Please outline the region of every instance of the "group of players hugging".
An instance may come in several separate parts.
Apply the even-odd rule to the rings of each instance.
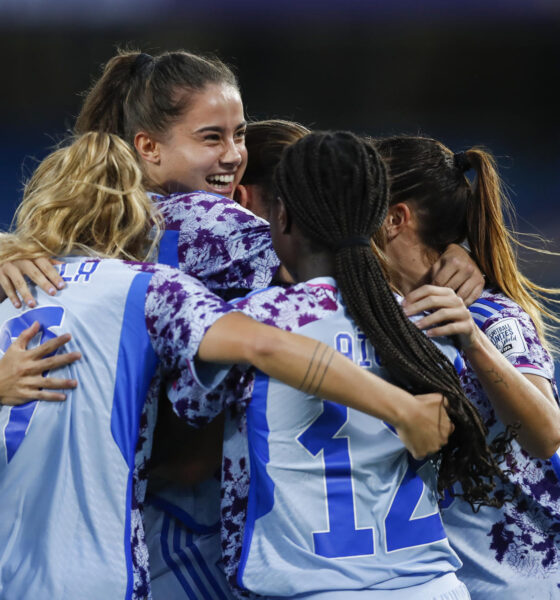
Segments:
[[[404,135],[373,139],[345,131],[312,131],[294,121],[246,121],[237,79],[222,61],[178,50],[155,56],[128,51],[113,56],[85,98],[71,139],[42,160],[28,182],[11,231],[0,235],[0,284],[6,298],[0,305],[0,595],[3,600],[207,600],[249,598],[433,600],[560,599],[560,416],[553,363],[556,290],[540,287],[519,272],[515,251],[518,240],[506,223],[507,204],[492,155],[477,146],[456,154],[434,138]]]

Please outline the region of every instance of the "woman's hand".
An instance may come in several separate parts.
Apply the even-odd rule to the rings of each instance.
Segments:
[[[395,426],[400,439],[415,459],[421,459],[436,452],[447,443],[449,436],[454,432],[454,425],[450,420],[446,410],[447,400],[438,392],[414,396],[415,401],[410,403],[403,415],[403,421]]]
[[[68,365],[81,358],[81,354],[77,352],[58,354],[53,354],[71,339],[70,334],[64,334],[48,341],[35,348],[27,350],[27,346],[40,329],[39,323],[35,322],[28,328],[23,331],[7,350],[0,360],[0,404],[15,406],[34,400],[61,401],[65,400],[65,394],[60,392],[48,391],[54,389],[71,389],[77,387],[77,381],[71,379],[44,377],[41,373]]]
[[[66,284],[53,265],[61,263],[47,258],[39,258],[34,260],[29,260],[25,259],[8,262],[0,265],[0,286],[5,294],[16,308],[20,308],[22,304],[18,295],[23,299],[24,304],[32,308],[36,306],[36,302],[31,293],[25,279],[26,276],[49,295],[55,295],[57,291],[65,287]]]
[[[462,298],[467,306],[471,304],[479,298],[484,287],[484,276],[476,264],[465,249],[456,244],[450,244],[437,261],[432,265],[431,272],[431,281],[432,285],[449,287],[456,292],[458,296]]]
[[[402,304],[402,308],[407,316],[411,316],[425,312],[431,313],[415,322],[416,326],[425,331],[428,337],[456,336],[462,348],[466,350],[478,342],[481,334],[463,300],[451,288],[431,285],[423,285],[407,295]]]

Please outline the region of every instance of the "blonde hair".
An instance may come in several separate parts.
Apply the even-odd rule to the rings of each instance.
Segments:
[[[68,145],[53,152],[42,161],[25,187],[23,199],[14,218],[16,228],[12,233],[0,234],[0,261],[37,258],[46,255],[61,257],[74,254],[135,260],[149,260],[159,240],[162,220],[142,185],[142,174],[133,151],[127,143],[113,133],[89,132],[76,138]],[[149,239],[153,227],[154,235]]]

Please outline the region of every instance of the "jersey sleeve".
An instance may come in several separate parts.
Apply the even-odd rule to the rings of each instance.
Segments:
[[[166,372],[170,374],[188,373],[191,378],[197,379],[194,361],[199,346],[208,329],[221,317],[236,309],[213,294],[200,282],[173,269],[159,267],[152,277],[146,294],[145,311],[146,324],[152,345]],[[208,374],[207,379],[213,378]]]
[[[165,232],[160,245],[159,261],[175,266],[185,273],[198,278],[210,289],[218,291],[239,290],[239,295],[243,295],[246,291],[268,287],[281,262],[272,248],[268,223],[230,199],[204,192],[197,192],[189,194],[159,198],[159,205],[165,220]]]
[[[190,373],[182,373],[180,377],[167,386],[167,395],[172,404],[175,413],[192,427],[199,428],[206,426],[225,410],[229,410],[233,413],[244,410],[251,396],[254,368],[235,365],[228,371],[223,371],[224,376],[217,386],[210,390],[204,386]]]
[[[492,308],[490,301],[486,301],[484,308],[489,311],[495,308],[496,310],[482,322],[475,318],[480,328],[504,357],[522,373],[538,375],[553,381],[554,377],[554,364],[549,354],[542,344],[540,340],[534,324],[528,314],[520,307],[512,302],[504,306],[496,302]]]

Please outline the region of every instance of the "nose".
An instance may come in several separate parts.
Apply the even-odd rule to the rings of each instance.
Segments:
[[[224,147],[223,153],[220,158],[221,163],[228,166],[237,167],[242,163],[243,158],[240,145],[232,138],[227,141]]]

